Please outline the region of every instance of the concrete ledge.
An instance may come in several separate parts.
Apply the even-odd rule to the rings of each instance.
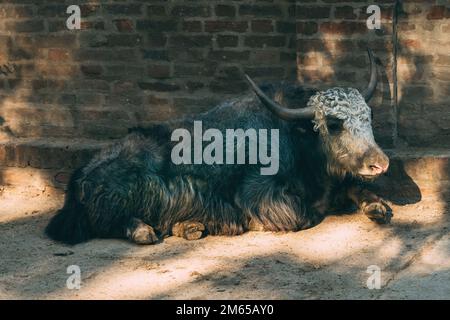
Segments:
[[[63,190],[68,181],[71,172],[75,169],[87,163],[95,153],[113,141],[81,140],[46,140],[18,139],[5,142],[0,142],[0,185],[7,186],[21,186],[26,187],[30,186],[35,188],[42,189],[49,187]]]
[[[63,191],[73,170],[78,167],[84,165],[101,148],[113,141],[79,140],[39,140],[21,139],[0,143],[0,186],[30,187],[42,190],[50,188]],[[446,201],[450,193],[450,150],[444,149],[440,150],[418,149],[395,149],[386,151],[391,160],[390,171],[374,183],[373,188],[380,194],[398,204],[414,203],[426,198]]]

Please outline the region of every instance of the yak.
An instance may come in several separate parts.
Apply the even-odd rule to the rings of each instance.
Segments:
[[[331,211],[351,203],[375,222],[388,223],[392,213],[387,203],[365,187],[365,181],[373,179],[388,171],[389,159],[374,140],[371,110],[367,104],[377,87],[377,72],[374,54],[368,49],[370,64],[370,77],[368,87],[361,94],[357,89],[337,87],[322,90],[286,83],[269,83],[259,87],[245,74],[253,92],[226,101],[204,113],[152,124],[147,127],[132,129],[126,137],[101,151],[86,165],[74,171],[68,184],[63,208],[52,218],[45,231],[50,238],[69,244],[76,244],[94,238],[124,238],[138,244],[154,244],[171,235],[193,240],[208,235],[239,235],[249,230],[270,231],[297,231],[315,226]],[[223,132],[227,129],[279,129],[279,169],[275,175],[260,175],[260,164],[231,165],[175,164],[171,160],[171,151],[175,144],[170,134],[179,127],[192,131],[194,120],[201,120],[205,128],[216,128]]]

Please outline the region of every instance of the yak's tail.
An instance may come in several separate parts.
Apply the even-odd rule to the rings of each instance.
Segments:
[[[83,205],[79,201],[76,196],[76,184],[75,182],[81,172],[78,170],[74,172],[71,178],[66,195],[66,199],[63,207],[51,220],[45,230],[45,233],[54,240],[70,244],[77,244],[88,240],[93,237],[91,233],[87,213]]]

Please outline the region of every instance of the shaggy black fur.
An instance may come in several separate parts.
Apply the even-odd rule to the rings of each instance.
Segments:
[[[266,109],[255,95],[251,94],[223,103],[205,114],[157,124],[146,128],[136,128],[121,142],[103,151],[86,166],[76,171],[72,176],[68,190],[65,205],[51,221],[45,232],[53,239],[72,244],[82,242],[95,237],[126,237],[128,224],[136,217],[153,228],[159,236],[168,235],[176,222],[195,221],[203,224],[210,235],[238,235],[249,229],[249,222],[261,224],[264,230],[281,231],[294,231],[311,227],[320,222],[325,212],[346,198],[346,187],[353,183],[352,178],[331,175],[327,156],[320,137],[313,129],[311,121],[288,122],[280,120]],[[185,128],[193,132],[193,120],[202,120],[204,129],[216,128],[225,133],[225,129],[279,129],[280,143],[279,173],[272,176],[260,176],[260,165],[173,165],[169,154],[175,143],[170,141],[171,132],[177,128]],[[303,106],[316,91],[288,85],[266,85],[261,88],[279,102],[290,107]]]

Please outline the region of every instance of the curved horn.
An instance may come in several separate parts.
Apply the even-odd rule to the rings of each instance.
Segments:
[[[282,119],[287,120],[309,119],[313,119],[315,114],[314,108],[310,107],[304,108],[292,109],[286,108],[280,105],[268,97],[262,91],[247,74],[244,74],[245,77],[254,91],[261,101],[269,110]]]
[[[368,85],[366,89],[362,92],[362,95],[367,103],[368,102],[372,97],[375,91],[377,84],[377,69],[375,59],[371,49],[367,48],[368,56],[369,54],[370,66],[370,80]]]

